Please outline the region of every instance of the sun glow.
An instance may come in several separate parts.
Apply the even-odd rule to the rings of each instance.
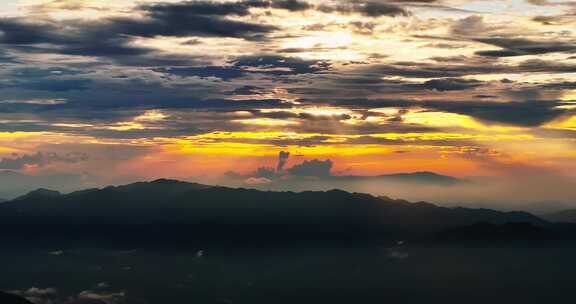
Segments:
[[[565,118],[559,119],[550,123],[545,126],[546,128],[559,129],[565,129],[576,130],[576,115]]]
[[[566,90],[568,91],[564,91],[561,98],[560,99],[564,101],[576,101],[576,90]]]
[[[484,131],[509,132],[515,132],[524,130],[525,128],[496,125],[487,125],[479,122],[468,116],[459,114],[440,112],[413,111],[403,115],[403,121],[406,123],[416,124],[442,128],[455,127]]]

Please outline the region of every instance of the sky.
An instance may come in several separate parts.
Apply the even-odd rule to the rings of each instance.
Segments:
[[[231,172],[248,177],[261,166],[276,166],[279,151],[288,151],[287,168],[315,159],[332,161],[332,175],[375,175],[405,172],[429,171],[458,177],[489,176],[512,179],[534,176],[573,177],[576,167],[576,3],[572,1],[540,0],[391,0],[329,1],[279,0],[197,1],[11,0],[0,3],[0,171],[29,176],[76,176],[88,185],[89,181],[108,182],[166,177],[184,178],[217,177]]]

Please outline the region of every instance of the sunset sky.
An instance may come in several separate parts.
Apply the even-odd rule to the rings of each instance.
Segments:
[[[31,175],[76,174],[112,180],[119,177],[135,178],[218,176],[230,171],[246,174],[261,166],[275,166],[279,151],[290,151],[289,166],[313,159],[332,159],[335,174],[372,175],[402,172],[429,171],[460,177],[477,176],[573,175],[576,168],[576,3],[572,1],[536,0],[413,0],[327,1],[279,0],[212,1],[4,0],[0,5],[0,169]]]

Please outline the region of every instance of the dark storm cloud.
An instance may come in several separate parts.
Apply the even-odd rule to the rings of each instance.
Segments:
[[[286,9],[292,11],[298,11],[310,9],[313,6],[307,2],[303,1],[295,0],[279,0],[275,1],[272,1],[272,7],[275,8]]]
[[[80,91],[87,90],[91,80],[85,79],[45,79],[41,80],[27,81],[14,86],[24,89],[35,90],[39,91],[62,92],[80,90]]]
[[[415,106],[419,103],[413,100],[393,99],[377,99],[355,98],[346,99],[348,98],[333,99],[328,101],[327,100],[312,98],[305,98],[300,100],[306,104],[327,103],[334,106],[347,107],[358,109],[365,109],[401,107],[411,107]]]
[[[233,91],[229,92],[229,95],[255,95],[260,94],[260,92],[264,89],[261,87],[254,86],[248,85],[234,89]]]
[[[290,106],[285,102],[278,99],[242,100],[216,99],[202,99],[192,96],[173,96],[160,94],[147,97],[136,95],[131,97],[115,96],[110,96],[111,100],[98,100],[98,96],[94,96],[87,98],[78,97],[70,100],[65,104],[38,106],[34,107],[31,104],[28,108],[24,105],[19,105],[21,109],[29,109],[33,108],[39,111],[45,111],[49,112],[73,110],[84,110],[91,109],[104,111],[102,115],[106,115],[105,110],[120,110],[144,108],[167,109],[209,109],[217,111],[235,111],[244,109],[263,108],[284,108]],[[8,110],[16,108],[18,105],[2,105],[2,108]]]
[[[184,2],[186,3],[148,5],[140,7],[140,11],[146,15],[142,18],[132,17],[115,17],[91,22],[77,21],[64,21],[44,20],[35,22],[22,18],[0,18],[0,43],[19,50],[70,55],[109,57],[117,59],[124,59],[129,56],[139,56],[153,53],[154,49],[135,46],[131,44],[133,37],[150,38],[160,36],[182,37],[195,36],[222,37],[230,37],[246,39],[255,39],[274,30],[273,26],[237,21],[225,18],[226,15],[240,15],[247,14],[246,5],[235,5],[222,3],[202,2]]]
[[[18,67],[14,69],[8,70],[7,75],[3,80],[0,80],[0,87],[5,89],[10,88],[14,89],[38,91],[55,92],[63,93],[63,92],[88,90],[92,82],[90,79],[84,78],[82,74],[90,72],[58,67],[26,67],[22,68]]]
[[[537,16],[532,18],[533,21],[540,23],[544,25],[553,25],[555,24],[562,23],[563,19],[563,16]]]
[[[473,41],[501,48],[496,50],[476,51],[477,55],[489,57],[509,57],[531,55],[538,55],[552,53],[564,52],[571,53],[576,51],[576,45],[571,41],[568,42],[559,40],[538,40],[523,38],[518,38],[520,34],[494,34],[506,28],[501,26],[487,24],[482,16],[478,15],[473,15],[457,20],[451,27],[452,38],[439,38],[442,39],[460,39],[468,41]],[[551,24],[557,17],[534,17],[534,21],[540,22],[544,24]],[[477,38],[479,33],[482,33],[481,38]]]
[[[516,65],[503,64],[494,59],[477,56],[468,57],[462,56],[445,58],[439,57],[433,57],[434,63],[426,62],[393,62],[385,64],[357,65],[347,71],[350,75],[355,75],[355,78],[359,79],[358,84],[367,79],[376,82],[391,81],[387,79],[382,80],[382,77],[392,77],[397,76],[407,78],[458,78],[466,76],[479,75],[540,72],[543,73],[569,73],[576,72],[576,65],[562,62],[538,59],[531,59],[523,61]],[[334,78],[338,81],[345,81],[350,77],[341,74]]]
[[[77,75],[86,73],[86,71],[71,69],[64,67],[21,67],[23,68],[18,67],[10,71],[10,75],[14,77],[23,78],[44,78],[52,76],[62,76]]]
[[[493,50],[476,52],[477,55],[492,57],[505,57],[529,55],[535,55],[559,52],[576,52],[576,44],[553,41],[535,41],[526,39],[512,38],[482,38],[480,39],[476,39],[476,41],[502,48],[501,50]]]
[[[181,67],[159,68],[153,71],[164,73],[170,75],[182,77],[189,77],[212,78],[218,78],[223,80],[228,81],[232,79],[244,77],[246,73],[241,69],[235,67],[213,66],[207,66],[203,67]]]
[[[0,43],[18,50],[23,51],[46,53],[55,53],[71,55],[98,56],[116,56],[139,55],[151,52],[151,49],[131,46],[129,44],[130,39],[122,35],[130,35],[130,33],[114,32],[115,24],[121,20],[103,22],[99,25],[77,22],[68,23],[64,22],[60,23],[49,20],[34,22],[20,18],[2,18],[0,22]]]
[[[316,73],[329,69],[331,65],[329,62],[321,60],[307,60],[299,58],[279,56],[280,55],[251,55],[249,56],[241,56],[232,61],[234,67],[246,69],[249,68],[258,68],[257,72],[275,75],[290,75]]]
[[[398,62],[387,64],[377,64],[356,68],[355,72],[365,74],[363,75],[376,78],[383,77],[398,76],[408,78],[457,78],[462,76],[480,74],[491,74],[500,73],[504,71],[506,67],[502,65],[490,64],[475,64],[473,61],[468,64],[437,64],[413,62]]]
[[[375,1],[352,1],[348,2],[335,5],[320,5],[317,9],[326,13],[333,13],[335,12],[344,14],[348,14],[357,13],[369,17],[394,16],[408,16],[409,12],[397,5],[391,3]]]
[[[329,62],[317,60],[307,60],[291,57],[286,57],[278,55],[252,55],[248,56],[243,56],[233,59],[225,66],[184,67],[157,68],[154,71],[176,76],[185,77],[216,78],[226,81],[246,76],[250,74],[261,74],[277,76],[283,76],[303,74],[316,73],[328,70],[331,66]]]
[[[553,61],[537,59],[530,59],[532,60],[527,60],[519,64],[513,71],[520,73],[525,72],[532,72],[555,73],[572,73],[576,72],[576,65],[557,61]]]
[[[313,1],[295,0],[245,0],[230,2],[200,1],[184,1],[177,3],[168,3],[146,4],[140,6],[140,9],[154,13],[174,15],[174,14],[185,15],[204,15],[225,16],[230,15],[245,16],[251,14],[250,9],[254,8],[265,9],[281,9],[295,12],[309,10],[317,10],[329,13],[339,13],[344,14],[359,13],[371,17],[407,15],[410,14],[399,5],[405,4],[410,5],[428,5],[439,1],[431,0],[410,0],[412,1],[398,0],[382,1],[376,0],[342,1],[338,3],[318,5]],[[79,9],[79,5],[66,7],[58,7],[61,9]]]
[[[568,109],[557,108],[565,103],[561,101],[537,101],[509,102],[492,102],[475,100],[469,101],[422,101],[394,99],[387,100],[369,99],[342,99],[329,101],[331,105],[358,108],[385,108],[389,107],[398,108],[423,108],[429,111],[435,111],[453,113],[467,115],[482,121],[489,123],[496,123],[528,127],[536,127],[573,112]],[[305,100],[313,104],[321,100]]]
[[[412,67],[405,67],[390,65],[386,65],[360,67],[345,73],[328,73],[316,78],[319,84],[314,86],[304,86],[287,88],[288,92],[299,95],[304,99],[339,99],[369,97],[379,94],[428,94],[429,91],[438,92],[448,92],[472,90],[479,88],[487,87],[494,82],[484,82],[472,79],[447,77],[449,78],[436,78],[424,81],[419,79],[409,79],[412,78],[423,78],[414,76],[423,73],[428,74],[427,71],[417,70],[417,63]],[[460,73],[461,66],[454,66],[459,70],[453,71],[431,71],[429,75],[446,75],[446,73],[456,75]],[[392,74],[412,75],[407,79],[400,79]],[[431,95],[422,96],[423,100]]]
[[[267,9],[272,8],[279,9],[283,9],[291,11],[299,11],[309,9],[313,7],[308,2],[297,0],[243,0],[245,1],[227,2],[201,1],[185,1],[178,3],[164,3],[148,5],[142,5],[141,9],[149,12],[153,15],[168,17],[179,16],[183,17],[195,15],[232,15],[245,16],[250,14],[250,8],[263,8]]]
[[[32,104],[0,104],[0,131],[10,132],[17,131],[42,132],[52,132],[108,138],[146,138],[180,136],[200,134],[217,130],[226,131],[249,131],[256,127],[240,123],[235,120],[261,117],[252,109],[259,109],[272,108],[276,109],[287,108],[292,106],[279,100],[247,100],[243,101],[223,100],[182,100],[182,104],[173,104],[174,100],[168,101],[157,99],[155,104],[150,100],[141,100],[128,106],[121,103],[99,104],[83,101],[78,104],[73,103],[65,105],[55,106]],[[167,118],[156,121],[133,120],[146,113],[147,108],[161,109]],[[138,127],[131,129],[125,129],[121,127],[132,124],[138,122]],[[144,102],[150,102],[146,107]]]
[[[216,129],[230,125],[227,121],[234,118],[239,119],[243,117],[227,117],[234,111],[272,108],[277,109],[292,107],[289,103],[275,99],[246,100],[202,99],[193,96],[176,95],[172,92],[152,92],[148,95],[142,92],[129,95],[97,90],[88,96],[79,92],[62,104],[16,103],[0,103],[0,131],[50,131],[81,134],[100,134],[115,137],[131,133],[104,129],[118,123],[126,123],[143,114],[148,109],[162,109],[166,111],[175,111],[179,114],[157,123],[144,121],[139,123],[152,130],[138,130],[130,131],[135,134],[161,134],[166,137],[172,134],[195,133],[202,129],[209,130]],[[189,116],[188,112],[199,113],[211,113],[202,117]],[[81,128],[65,127],[69,125],[89,125]]]
[[[576,88],[576,82],[572,82],[566,81],[565,82],[553,83],[544,84],[539,87],[545,89],[565,90],[575,90]]]
[[[558,109],[559,102],[534,101],[518,102],[482,102],[476,101],[474,102],[430,102],[426,103],[428,107],[437,109],[443,111],[467,115],[487,122],[491,122],[528,127],[536,127],[553,120],[569,112],[562,109]]]
[[[391,4],[375,2],[368,2],[363,5],[355,9],[364,15],[372,17],[387,16],[399,16],[397,15],[406,16],[410,14],[401,7]]]
[[[228,16],[249,16],[251,8],[272,8],[293,11],[307,10],[312,7],[308,2],[294,0],[279,0],[273,1],[247,0],[235,2],[189,1],[174,3],[145,4],[138,7],[134,13],[144,13],[144,18],[130,17],[112,17],[92,22],[42,20],[35,22],[22,18],[0,18],[1,43],[21,51],[55,53],[70,55],[112,57],[116,59],[124,59],[128,56],[137,56],[153,53],[154,49],[130,45],[134,36],[148,38],[160,36],[177,37],[202,36],[211,37],[230,37],[246,39],[260,39],[266,34],[276,30],[275,26],[238,21],[226,18]]]
[[[438,91],[442,92],[447,91],[459,91],[473,89],[478,87],[484,84],[480,81],[471,79],[447,78],[442,79],[433,79],[421,84],[407,85],[408,87],[416,89],[421,88],[425,88],[423,89]]]
[[[233,15],[244,16],[249,14],[249,10],[251,6],[265,5],[264,1],[247,1],[237,2],[221,3],[210,1],[185,1],[178,3],[167,3],[147,4],[140,7],[143,10],[148,12],[153,16],[163,19],[171,16],[186,17],[196,15],[209,15],[220,16]]]

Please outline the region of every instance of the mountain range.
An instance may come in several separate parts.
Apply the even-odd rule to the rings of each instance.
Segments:
[[[525,212],[501,212],[488,209],[452,208],[441,207],[425,202],[416,203],[359,193],[351,193],[339,190],[295,192],[277,192],[203,185],[172,180],[163,179],[150,182],[140,182],[127,185],[85,190],[65,194],[45,189],[39,189],[13,200],[0,204],[0,237],[67,237],[114,239],[169,241],[173,240],[222,239],[231,240],[264,239],[271,241],[280,241],[288,239],[346,238],[353,239],[418,236],[430,235],[448,229],[483,222],[499,225],[510,223],[527,223],[538,226],[549,225],[547,221]]]

